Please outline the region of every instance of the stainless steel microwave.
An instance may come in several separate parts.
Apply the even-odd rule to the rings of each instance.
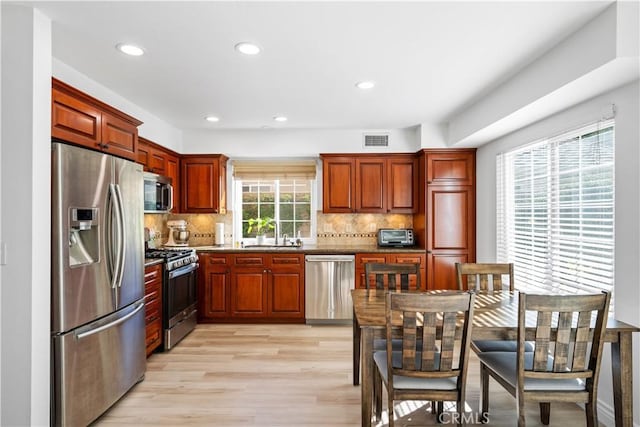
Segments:
[[[399,247],[412,246],[416,243],[414,243],[413,229],[378,229],[378,245],[384,247]]]
[[[146,172],[143,174],[144,186],[144,213],[169,213],[173,208],[173,188],[171,184],[171,178],[152,173]]]

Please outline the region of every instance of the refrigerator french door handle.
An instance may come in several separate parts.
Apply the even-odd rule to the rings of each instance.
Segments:
[[[113,215],[116,203],[117,203],[115,193],[114,184],[109,184],[109,193],[107,199],[107,207],[105,217],[105,226],[106,224],[105,234],[106,248],[107,270],[109,277],[110,284],[112,289],[115,289],[117,285],[117,273],[116,266],[117,262],[116,255],[114,248],[113,233]]]
[[[124,273],[124,267],[126,256],[126,244],[125,240],[126,236],[126,226],[124,206],[121,190],[119,185],[115,185],[115,189],[117,197],[118,203],[119,227],[119,239],[120,247],[118,252],[119,256],[119,261],[118,278],[117,283],[118,287],[122,287],[122,280]]]
[[[124,241],[122,231],[122,215],[119,195],[116,184],[109,184],[109,190],[112,202],[112,205],[115,210],[115,227],[117,242],[115,246],[115,252],[112,244],[110,248],[112,258],[115,258],[115,262],[113,263],[113,267],[111,283],[111,287],[115,288],[120,285],[122,265],[122,261],[123,259],[121,255],[124,247]],[[109,235],[113,237],[113,230],[109,230]]]
[[[119,324],[124,322],[139,312],[145,306],[144,302],[140,302],[137,308],[123,317],[118,319],[114,321],[83,333],[76,334],[76,339],[79,340],[95,334],[118,325]]]

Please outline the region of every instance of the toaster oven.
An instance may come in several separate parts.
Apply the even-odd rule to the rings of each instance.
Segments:
[[[378,246],[383,247],[401,247],[414,246],[414,237],[412,229],[379,229],[377,235]]]

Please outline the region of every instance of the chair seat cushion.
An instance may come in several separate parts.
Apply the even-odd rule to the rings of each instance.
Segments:
[[[515,387],[517,375],[516,366],[518,353],[514,352],[487,352],[477,354],[480,361],[500,376],[504,380]],[[581,379],[543,379],[525,378],[524,389],[530,391],[581,391],[585,390],[585,381]],[[534,353],[525,353],[525,369],[532,370]],[[553,366],[553,357],[548,356],[547,363],[547,370],[551,370]]]
[[[394,375],[393,380],[393,385],[395,389],[410,389],[433,390],[456,390],[457,386],[457,377],[443,378],[420,378]],[[374,353],[374,361],[385,383],[388,383],[387,356],[387,351],[378,351]],[[402,363],[402,351],[392,351],[392,362],[394,367],[401,367]],[[436,353],[434,359],[435,367],[439,366],[440,354]],[[419,366],[421,357],[421,353],[416,353],[416,365]]]
[[[517,351],[517,341],[507,340],[474,340],[471,345],[479,352],[513,352]],[[535,348],[531,342],[525,342],[525,352],[533,352]]]

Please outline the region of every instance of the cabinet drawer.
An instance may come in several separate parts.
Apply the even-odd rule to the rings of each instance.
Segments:
[[[161,311],[161,303],[160,305],[161,299],[157,298],[146,301],[145,306],[145,323],[148,324],[152,322],[157,319],[160,319]]]
[[[145,340],[147,357],[154,350],[159,346],[162,341],[162,325],[160,319],[159,319],[146,326],[146,336]]]
[[[257,267],[267,266],[267,261],[268,255],[266,254],[253,254],[249,255],[236,255],[234,258],[234,266]]]
[[[271,260],[271,264],[275,266],[280,265],[302,265],[303,261],[303,255],[272,255]]]
[[[162,264],[156,264],[156,265],[145,267],[144,281],[146,285],[148,282],[157,281],[161,281],[162,268]]]
[[[227,263],[227,258],[223,256],[214,256],[208,255],[206,258],[205,264],[208,265],[226,265]]]
[[[398,256],[394,256],[390,262],[395,263],[409,263],[422,264],[424,261],[424,257],[420,255],[396,255]]]

